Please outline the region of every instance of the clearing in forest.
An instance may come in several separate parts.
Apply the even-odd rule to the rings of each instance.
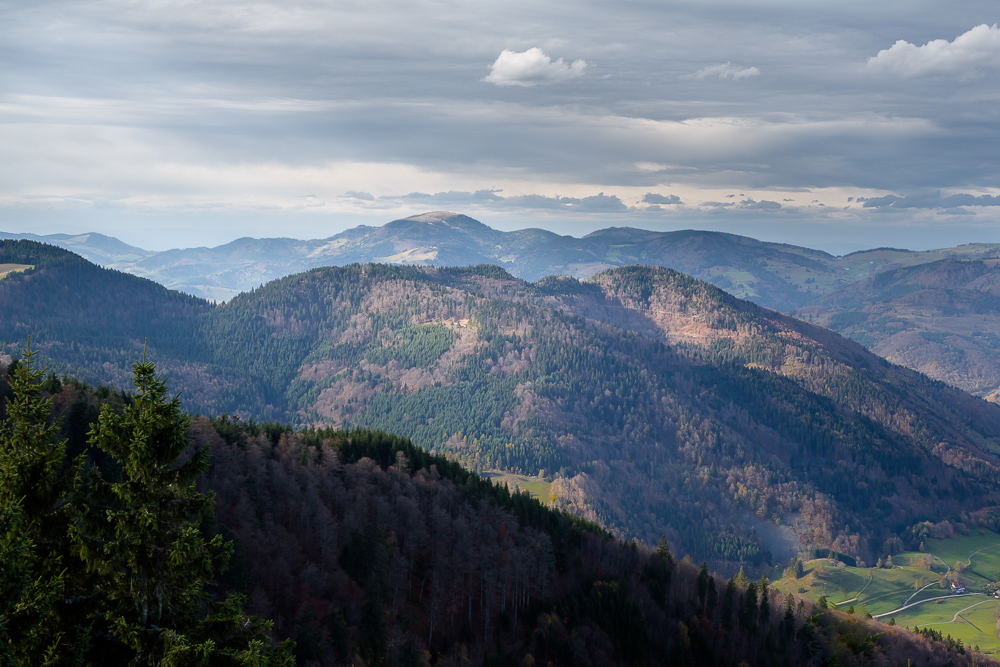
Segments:
[[[0,263],[0,279],[1,279],[12,273],[25,271],[34,268],[34,265],[5,263]]]
[[[506,484],[511,492],[518,488],[529,493],[533,497],[545,504],[549,503],[551,482],[543,478],[536,477],[532,477],[499,471],[486,471],[482,473],[483,477],[489,478],[495,483],[502,483]]]

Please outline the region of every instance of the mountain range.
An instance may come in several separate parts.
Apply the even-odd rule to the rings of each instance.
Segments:
[[[432,212],[386,223],[381,227],[359,226],[324,239],[241,238],[221,246],[149,251],[94,232],[75,236],[0,233],[0,238],[33,240],[53,244],[77,253],[96,264],[151,279],[173,289],[212,300],[225,300],[275,279],[317,267],[365,263],[436,266],[499,265],[516,277],[532,281],[551,275],[566,275],[584,279],[615,266],[644,265],[667,267],[709,282],[737,296],[786,313],[877,273],[947,259],[979,259],[1000,257],[1000,244],[975,244],[922,252],[885,248],[857,252],[839,257],[805,247],[763,241],[727,233],[692,230],[661,232],[629,228],[608,228],[577,238],[534,228],[504,233],[457,212]]]
[[[1000,312],[985,286],[1000,277],[1000,267],[988,260],[1000,258],[1000,244],[976,244],[919,252],[884,247],[837,257],[817,250],[717,232],[693,231],[660,232],[614,227],[576,238],[537,229],[500,232],[462,214],[435,212],[391,222],[381,227],[360,226],[325,239],[308,240],[243,238],[218,247],[148,251],[100,234],[42,236],[0,233],[0,238],[21,238],[45,242],[69,249],[97,264],[150,279],[172,289],[216,301],[225,301],[275,279],[317,267],[375,262],[402,265],[445,266],[496,264],[515,276],[532,282],[553,274],[585,279],[612,267],[638,264],[671,268],[715,285],[735,296],[827,326],[850,337],[893,362],[905,365],[989,400],[1000,400],[1000,348],[993,340]],[[900,286],[888,283],[918,275],[931,282],[938,295],[963,293],[966,303],[975,296],[975,311],[938,308],[932,316],[920,316],[899,297]],[[961,272],[950,270],[960,261],[978,261],[979,283],[964,283]],[[917,295],[909,288],[907,299],[931,298],[927,289]]]
[[[530,283],[489,265],[461,269],[375,265],[319,268],[283,278],[219,304],[182,294],[148,280],[98,267],[67,251],[27,241],[0,242],[0,263],[21,268],[0,280],[0,340],[11,357],[30,334],[54,371],[125,387],[128,362],[148,353],[193,411],[318,426],[367,427],[395,431],[474,470],[514,472],[537,479],[552,502],[619,533],[653,542],[663,533],[682,550],[719,564],[763,563],[807,547],[828,547],[871,561],[890,544],[908,539],[907,527],[920,520],[935,521],[1000,503],[995,480],[1000,470],[1000,408],[887,361],[829,330],[738,299],[709,284],[661,267],[618,267],[584,280],[554,276]]]

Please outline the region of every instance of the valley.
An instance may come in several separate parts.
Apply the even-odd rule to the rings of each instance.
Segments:
[[[853,567],[833,559],[824,558],[802,561],[799,574],[793,564],[784,573],[776,572],[773,588],[817,601],[823,596],[831,607],[862,615],[868,613],[878,620],[908,627],[930,628],[963,641],[967,647],[979,646],[985,654],[1000,655],[1000,643],[996,631],[1000,600],[993,596],[1000,583],[1000,534],[985,528],[971,528],[948,537],[936,538],[927,537],[921,541],[922,551],[903,551],[891,556],[891,567],[880,557],[878,565]]]

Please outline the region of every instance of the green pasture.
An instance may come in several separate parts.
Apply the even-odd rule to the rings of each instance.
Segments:
[[[551,482],[541,478],[496,471],[488,471],[483,473],[483,476],[491,478],[496,483],[505,483],[512,492],[517,488],[527,492],[532,496],[544,503],[548,504],[550,497],[550,492]]]
[[[978,645],[984,653],[1000,653],[1000,641],[994,633],[998,603],[995,599],[978,596],[968,597],[958,597],[922,604],[894,615],[897,625],[911,627],[930,627],[956,639],[961,639],[966,646],[972,647]]]
[[[984,582],[1000,580],[1000,535],[992,531],[981,529],[970,531],[970,535],[960,535],[946,539],[929,539],[925,541],[925,551],[939,557],[953,569],[957,562],[967,563],[972,553],[979,551],[971,556],[971,562],[966,571],[969,577],[976,578]]]
[[[874,615],[890,611],[903,605],[908,598],[915,596],[910,602],[948,594],[938,587],[939,574],[922,568],[908,567],[897,567],[890,570],[872,569],[869,583],[869,568],[844,567],[838,568],[825,558],[805,563],[803,577],[798,579],[784,578],[774,583],[775,589],[799,594],[814,600],[824,595],[831,605],[846,610],[852,604],[859,613],[865,608]],[[934,584],[929,588],[914,596],[917,590],[927,584]]]
[[[866,610],[873,615],[885,614],[908,604],[927,601],[891,615],[898,624],[911,627],[928,625],[971,646],[979,645],[983,651],[1000,654],[1000,642],[995,633],[997,601],[982,594],[959,597],[940,587],[939,578],[959,562],[967,565],[960,573],[960,581],[973,593],[983,591],[988,583],[1000,581],[1000,534],[984,529],[975,529],[966,535],[957,535],[951,538],[925,540],[923,552],[906,552],[893,556],[893,569],[841,567],[834,560],[818,559],[803,563],[803,575],[797,579],[792,576],[784,576],[772,585],[777,590],[794,593],[815,600],[824,595],[831,605],[845,611],[852,606],[859,615]],[[888,621],[889,615],[879,620]]]

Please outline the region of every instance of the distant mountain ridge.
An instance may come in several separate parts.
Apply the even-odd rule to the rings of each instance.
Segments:
[[[688,230],[667,232],[611,227],[578,239],[535,228],[503,233],[465,215],[438,211],[393,221],[379,227],[359,226],[322,240],[242,238],[217,247],[147,251],[99,234],[41,236],[0,234],[0,238],[23,238],[50,243],[76,252],[97,264],[150,279],[172,289],[216,301],[226,301],[273,280],[318,267],[372,262],[436,267],[493,264],[524,280],[535,281],[549,275],[566,275],[584,279],[611,268],[628,265],[647,265],[671,268],[710,283],[738,297],[781,311],[795,313],[843,333],[890,359],[981,396],[1000,402],[1000,346],[992,353],[990,338],[970,335],[992,331],[986,320],[969,330],[969,320],[940,310],[931,328],[917,322],[901,302],[878,292],[888,284],[872,277],[948,260],[986,260],[1000,258],[1000,244],[973,244],[931,251],[877,248],[837,257],[821,251],[718,232]],[[865,303],[881,303],[879,322],[908,321],[912,330],[902,334],[896,326],[863,326],[842,302],[860,289],[867,289]],[[986,263],[986,269],[1000,276],[1000,267]],[[965,290],[958,282],[946,289]],[[938,282],[939,297],[946,287]]]
[[[243,238],[212,248],[204,247],[151,252],[99,234],[38,236],[0,233],[0,238],[22,238],[51,243],[73,251],[98,264],[151,279],[173,289],[214,300],[225,300],[277,278],[318,267],[372,262],[409,265],[466,266],[484,263],[500,265],[515,276],[532,282],[548,275],[568,275],[583,279],[615,266],[638,264],[672,268],[711,283],[739,297],[782,311],[791,311],[877,272],[953,257],[969,258],[1000,257],[1000,244],[979,244],[949,249],[920,252],[882,248],[838,257],[817,250],[718,232],[692,230],[661,232],[629,228],[608,228],[577,238],[534,228],[503,233],[465,215],[447,212],[432,212],[386,223],[382,227],[358,226],[325,239]]]

